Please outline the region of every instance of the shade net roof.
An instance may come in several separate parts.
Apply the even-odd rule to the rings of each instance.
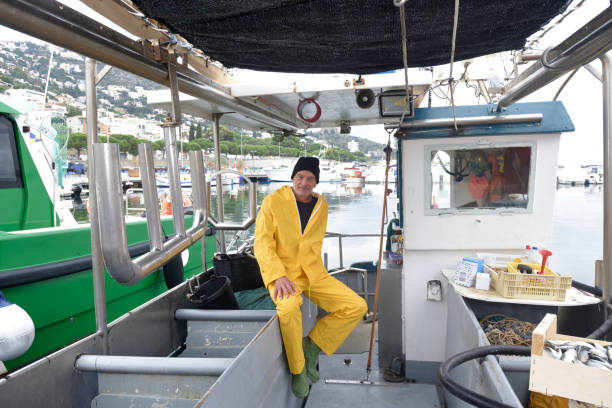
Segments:
[[[182,36],[209,56],[229,67],[268,71],[314,73],[351,73],[364,74],[403,68],[401,41],[400,10],[389,0],[133,0],[145,15],[164,24],[173,32]],[[502,51],[520,49],[525,45],[525,40],[567,7],[571,0],[461,0],[459,12],[455,57],[455,61]],[[433,66],[448,63],[450,59],[454,10],[454,0],[408,0],[405,4],[407,33],[408,65],[412,67]]]

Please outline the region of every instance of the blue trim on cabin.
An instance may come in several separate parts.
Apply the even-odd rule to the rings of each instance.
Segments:
[[[497,116],[541,113],[543,117],[542,122],[522,123],[477,125],[460,127],[456,133],[452,127],[428,128],[418,128],[402,129],[399,133],[404,140],[478,136],[482,135],[493,136],[512,134],[528,134],[549,133],[570,132],[576,129],[561,101],[550,101],[546,102],[515,103],[505,108],[500,112],[496,112],[496,104],[455,106],[456,118],[488,116]],[[405,124],[417,120],[453,118],[452,107],[432,107],[430,108],[416,108],[414,117],[404,119]]]

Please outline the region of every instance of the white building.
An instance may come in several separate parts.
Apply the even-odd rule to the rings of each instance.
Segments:
[[[44,97],[44,93],[28,89],[9,89],[5,92],[11,99],[28,102],[43,103]]]
[[[348,142],[348,150],[351,152],[355,152],[359,151],[359,142],[355,140]]]

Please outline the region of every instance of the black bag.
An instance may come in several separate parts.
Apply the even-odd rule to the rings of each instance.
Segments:
[[[235,254],[229,254],[217,253],[213,258],[214,273],[218,276],[226,276],[232,281],[232,288],[234,292],[259,288],[264,286],[257,260],[253,257],[243,253]]]
[[[231,281],[226,277],[211,276],[210,278],[194,289],[191,293],[187,295],[187,299],[198,308],[207,309],[239,309],[237,301],[231,288]]]

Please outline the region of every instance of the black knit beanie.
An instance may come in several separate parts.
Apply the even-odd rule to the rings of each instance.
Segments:
[[[320,174],[319,165],[319,159],[314,157],[300,157],[297,162],[293,170],[291,175],[291,179],[293,179],[296,173],[302,170],[307,170],[314,174],[317,185],[319,182],[319,172]]]

